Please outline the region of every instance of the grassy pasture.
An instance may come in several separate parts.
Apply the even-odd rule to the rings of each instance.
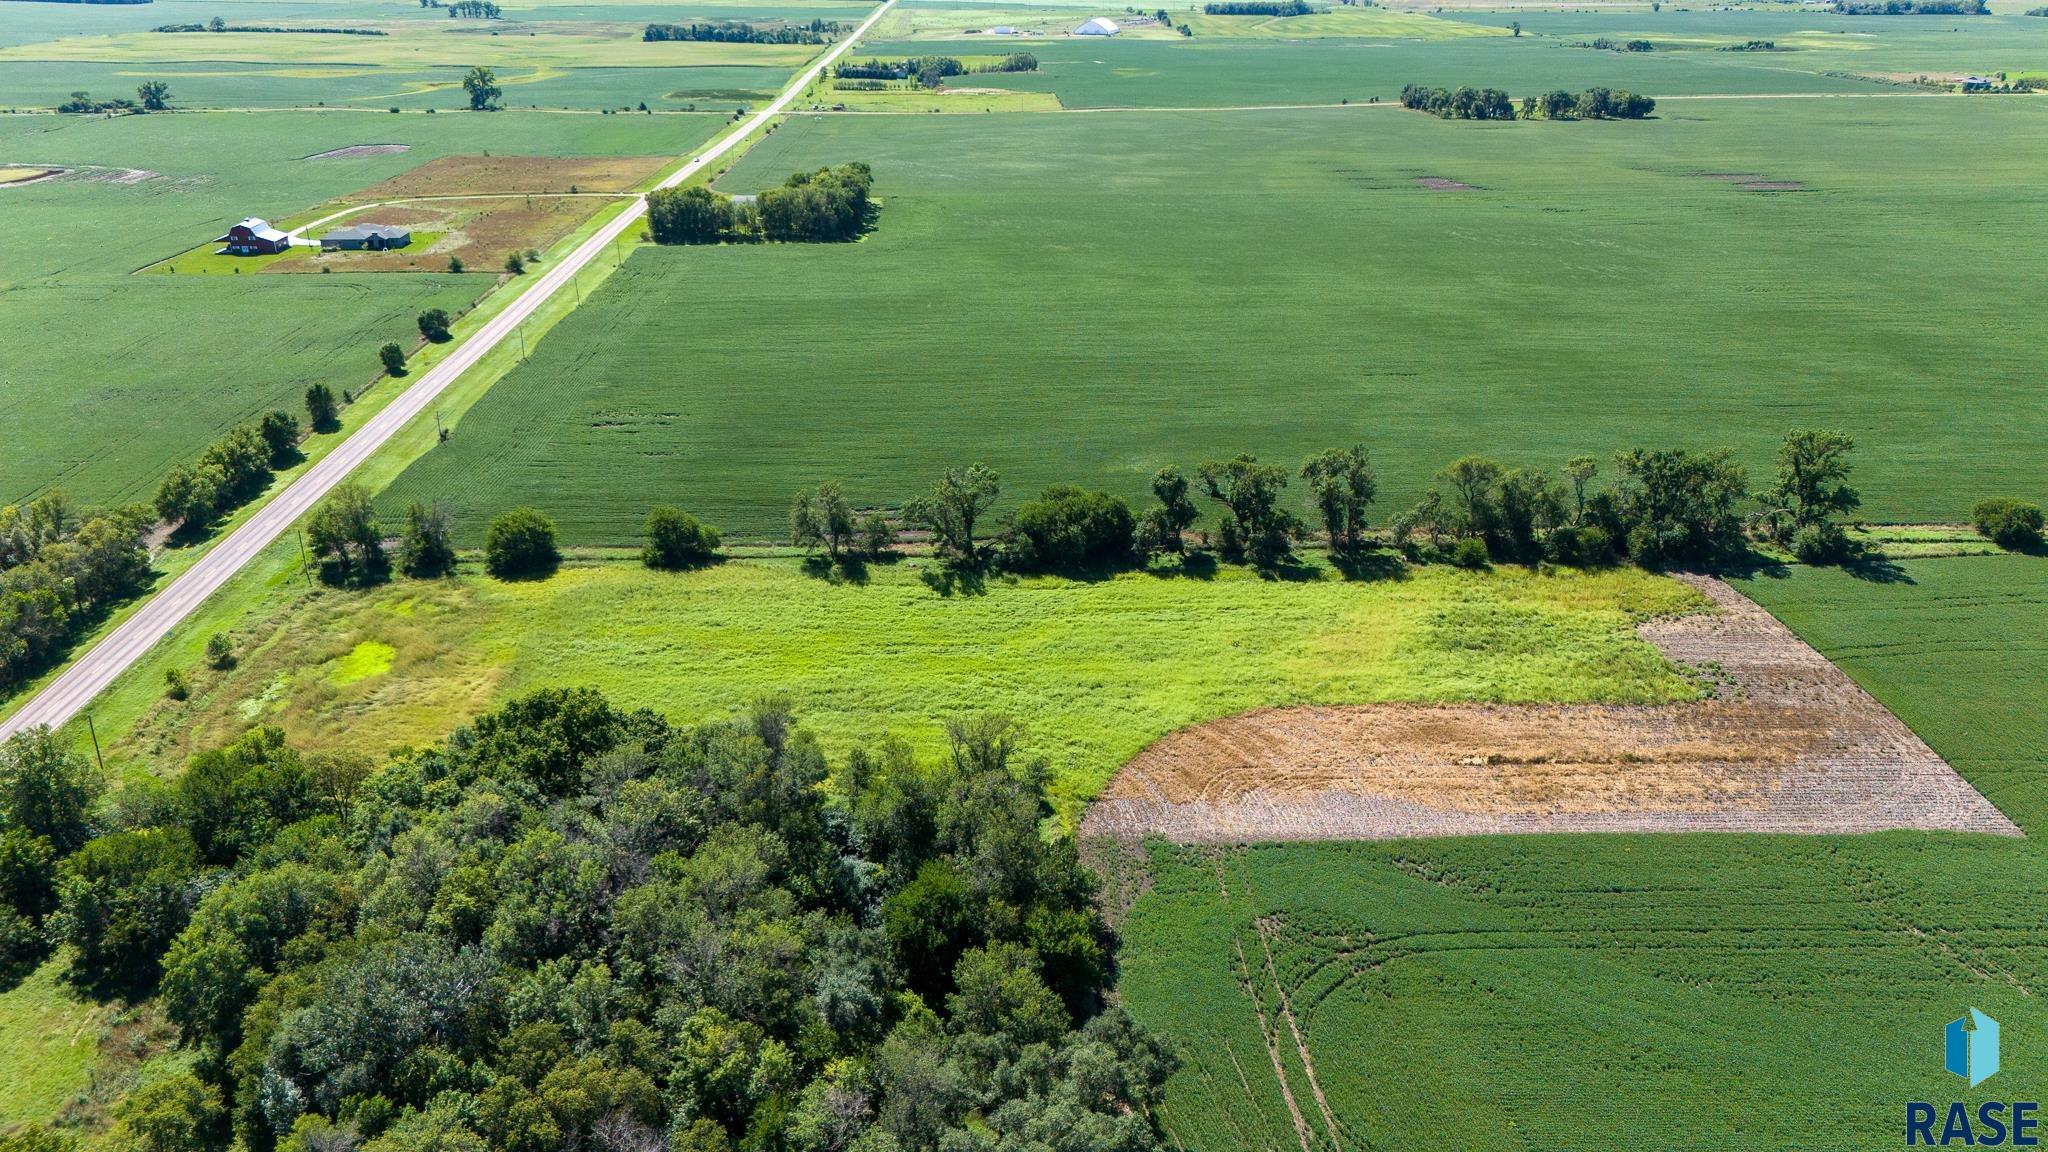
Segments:
[[[873,163],[884,204],[878,230],[856,245],[643,250],[386,494],[451,501],[472,544],[489,512],[523,502],[549,509],[574,542],[627,542],[652,501],[676,500],[742,537],[782,538],[790,493],[837,476],[858,504],[892,506],[921,491],[945,465],[983,459],[1002,472],[1011,499],[1072,479],[1140,498],[1154,469],[1250,450],[1287,463],[1333,443],[1363,440],[1377,456],[1383,515],[1408,503],[1442,464],[1473,450],[1536,466],[1640,443],[1730,445],[1759,473],[1789,426],[1841,426],[1856,436],[1867,514],[1878,520],[1955,520],[1986,493],[2044,494],[2048,472],[2029,438],[2048,404],[2031,382],[2048,304],[1995,272],[2042,231],[2048,102],[1913,98],[1874,100],[1699,101],[1643,124],[1455,124],[1394,109],[903,118],[799,117],[752,152],[722,187],[750,191],[791,171],[858,158]],[[1730,171],[1805,183],[1807,192],[1764,194],[1700,175]],[[1446,193],[1420,186],[1427,175],[1476,186]]]
[[[634,563],[576,565],[545,581],[508,584],[471,576],[440,583],[398,582],[365,595],[312,593],[282,581],[229,630],[244,658],[227,674],[195,669],[191,702],[155,701],[107,753],[128,768],[167,768],[256,722],[278,723],[310,746],[380,753],[398,744],[432,741],[503,697],[546,685],[596,685],[624,705],[653,707],[687,723],[734,713],[763,692],[785,692],[834,753],[893,734],[929,753],[943,747],[943,721],[968,712],[997,711],[1023,722],[1026,749],[1051,761],[1061,812],[1070,818],[1124,760],[1171,729],[1260,706],[1386,700],[1529,700],[1657,702],[1690,697],[1696,688],[1633,634],[1633,620],[1697,603],[1681,585],[1635,572],[1535,577],[1520,571],[1481,575],[1429,568],[1400,581],[1271,583],[1230,568],[1207,580],[1133,574],[1102,582],[1037,579],[991,583],[984,595],[941,595],[921,581],[919,560],[870,569],[866,583],[832,583],[803,573],[794,560],[748,560],[690,574],[650,574]],[[103,736],[121,723],[102,715]]]
[[[1183,1145],[1208,1149],[1297,1147],[1258,1015],[1277,1033],[1278,1058],[1318,1149],[1331,1147],[1313,1093],[1324,1093],[1346,1147],[1543,1148],[1590,1146],[1873,1148],[1898,1141],[1906,1100],[1991,1099],[1991,1084],[1967,1093],[1940,1068],[1941,1027],[1973,1005],[2001,1020],[2006,1075],[2033,1077],[2048,1052],[2037,992],[2048,975],[2047,923],[2038,896],[2048,871],[2038,843],[1952,835],[1887,834],[1867,837],[1536,837],[1263,847],[1215,853],[1152,848],[1151,883],[1124,924],[1120,988],[1133,1012],[1176,1037],[1185,1063],[1169,1090],[1165,1120]],[[1745,586],[1907,720],[1977,786],[2038,837],[2048,765],[2040,719],[2048,678],[2048,566],[2036,559],[2000,556],[1905,562],[1903,581],[1879,586],[1812,569]],[[1283,1017],[1283,990],[1314,1064],[1314,1085]]]
[[[448,153],[498,152],[675,155],[708,136],[720,121],[714,117],[368,117],[306,113],[252,117],[227,113],[78,120],[52,117],[0,117],[0,158],[16,162],[115,166],[158,173],[154,178],[124,185],[88,172],[0,191],[0,404],[10,431],[10,450],[0,454],[0,502],[56,484],[83,501],[145,499],[170,463],[189,457],[226,427],[273,405],[297,409],[309,383],[359,390],[376,377],[375,348],[386,340],[416,341],[415,315],[425,307],[464,308],[492,283],[491,274],[406,276],[130,276],[131,271],[209,242],[244,215],[281,219]],[[317,161],[288,159],[361,143],[409,143],[410,153]],[[225,338],[236,331],[257,334],[246,341]]]

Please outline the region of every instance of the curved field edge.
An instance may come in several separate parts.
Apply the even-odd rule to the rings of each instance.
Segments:
[[[2038,901],[2048,862],[2038,842],[1952,833],[1892,833],[1857,836],[1520,836],[1218,849],[1147,844],[1141,854],[1109,857],[1112,890],[1125,893],[1120,991],[1134,1014],[1175,1037],[1184,1063],[1169,1088],[1162,1116],[1180,1146],[1210,1150],[1303,1148],[1286,1101],[1291,1094],[1318,1148],[1328,1146],[1318,1095],[1346,1147],[1577,1147],[1591,1131],[1613,1146],[1868,1148],[1896,1140],[1905,1100],[1952,1098],[1937,1056],[1942,1026],[1972,1004],[2004,1023],[2007,1068],[2036,1068],[2048,1052],[2038,992],[2048,980],[2048,921]],[[1900,580],[1879,585],[1823,569],[1737,582],[1910,725],[2023,828],[2038,828],[2048,752],[2041,730],[2048,688],[2048,570],[2038,558],[1997,556],[1902,562]]]

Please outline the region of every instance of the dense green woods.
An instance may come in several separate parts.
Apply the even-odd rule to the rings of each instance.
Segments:
[[[141,591],[149,580],[150,566],[144,539],[154,517],[145,509],[80,510],[72,507],[62,494],[52,492],[24,505],[0,507],[0,693],[5,693],[62,655],[80,631],[102,618],[107,610]]]
[[[1465,85],[1454,90],[1410,84],[1403,87],[1399,97],[1403,107],[1429,112],[1446,119],[1500,120],[1525,119],[1642,119],[1655,110],[1655,100],[1649,97],[1598,86],[1576,94],[1557,89],[1538,97],[1524,97],[1518,109],[1507,92],[1496,88],[1476,89]]]
[[[649,23],[643,31],[643,41],[685,41],[766,44],[826,44],[835,39],[843,29],[839,22],[814,19],[806,24],[791,24],[763,28],[745,22],[729,21],[687,24]]]
[[[873,175],[866,164],[855,162],[792,175],[779,187],[767,189],[751,200],[742,200],[702,187],[659,190],[648,195],[648,220],[652,239],[664,244],[701,244],[731,241],[842,242],[857,239],[868,226],[872,208],[870,196]]]
[[[1143,1150],[1158,1146],[1150,1115],[1172,1061],[1164,1049],[1104,1001],[1112,945],[1071,839],[1043,837],[1044,766],[1017,763],[1009,724],[983,716],[954,723],[949,758],[923,765],[892,743],[832,765],[781,704],[763,701],[746,718],[690,730],[612,707],[595,692],[551,690],[522,699],[458,732],[444,747],[401,754],[373,775],[367,764],[298,752],[268,728],[194,760],[175,786],[136,784],[97,808],[87,774],[38,732],[6,749],[7,853],[28,842],[46,883],[25,895],[69,950],[70,980],[102,996],[156,993],[198,1065],[130,1099],[121,1122],[130,1136],[173,1117],[196,1148],[225,1147],[231,1133],[252,1149],[672,1149],[810,1152],[1005,1149]],[[41,807],[20,801],[23,763],[40,779],[72,782]]]

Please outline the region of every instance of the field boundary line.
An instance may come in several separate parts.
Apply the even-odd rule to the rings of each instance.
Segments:
[[[220,539],[184,572],[144,600],[143,606],[0,723],[0,741],[35,726],[59,727],[79,713],[108,686],[382,447],[469,369],[519,330],[519,326],[647,214],[644,195],[554,266],[449,355],[231,533]],[[732,150],[788,107],[813,81],[857,43],[898,0],[884,0],[855,30],[814,60],[774,100],[737,129],[706,145],[654,189],[673,188]]]

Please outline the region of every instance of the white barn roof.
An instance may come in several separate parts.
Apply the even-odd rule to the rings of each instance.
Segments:
[[[1105,18],[1093,18],[1073,30],[1074,35],[1114,36],[1121,30],[1115,21]]]

